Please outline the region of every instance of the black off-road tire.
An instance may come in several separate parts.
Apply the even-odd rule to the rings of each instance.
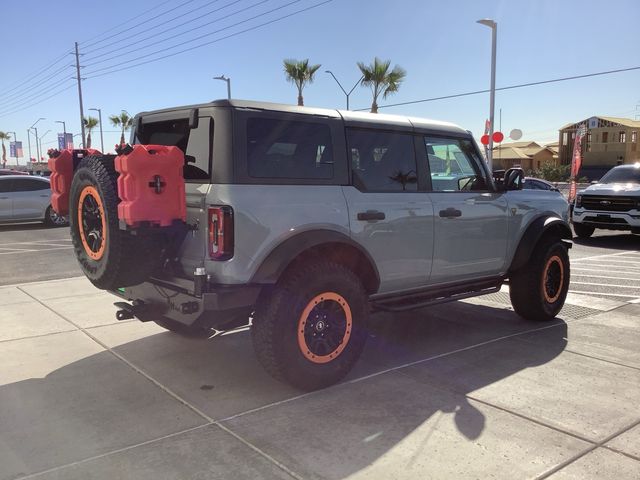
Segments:
[[[153,320],[156,324],[167,330],[184,337],[190,338],[205,339],[213,336],[214,330],[198,326],[186,325],[174,320],[167,318],[161,318],[159,319]]]
[[[527,320],[536,321],[549,321],[555,318],[564,305],[569,287],[570,277],[570,265],[567,247],[559,238],[548,238],[540,241],[527,264],[509,277],[509,284],[511,303],[516,313]]]
[[[272,289],[263,293],[256,307],[251,331],[254,348],[259,361],[272,376],[305,391],[320,389],[336,383],[348,373],[359,358],[367,338],[368,308],[367,295],[360,280],[351,270],[340,264],[329,261],[317,261],[309,264],[301,264],[286,274]]]
[[[114,166],[114,155],[96,155],[83,159],[75,172],[70,191],[70,231],[77,259],[85,275],[96,287],[109,290],[139,284],[146,280],[161,260],[163,243],[160,237],[135,236],[119,228],[117,207],[120,200],[117,193],[117,173]]]
[[[575,233],[575,235],[579,238],[588,238],[594,233],[595,229],[595,228],[590,226],[577,223],[573,223],[573,229]]]

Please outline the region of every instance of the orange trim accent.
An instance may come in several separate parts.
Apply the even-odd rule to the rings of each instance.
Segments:
[[[542,281],[542,289],[545,300],[549,303],[553,303],[557,301],[561,294],[564,281],[564,266],[560,257],[555,255],[548,259],[547,263],[544,268],[541,283]],[[558,290],[554,296],[550,297],[547,291],[546,284],[546,278],[548,274],[549,269],[553,263],[558,263],[560,270],[560,284]]]
[[[99,194],[96,188],[91,185],[84,187],[80,194],[78,204],[78,223],[80,238],[87,255],[94,260],[99,260],[103,257],[106,245],[107,231],[106,226],[106,222],[103,203]],[[99,249],[96,253],[90,248],[87,242],[82,220],[82,208],[84,200],[88,195],[94,198],[98,206],[100,212],[101,218],[103,238]]]
[[[352,316],[350,308],[346,300],[339,294],[332,292],[326,292],[315,296],[307,305],[300,316],[298,323],[298,331],[297,335],[299,348],[305,358],[314,363],[322,364],[330,362],[339,356],[346,347],[351,336],[352,322]],[[346,323],[345,332],[341,341],[337,348],[332,352],[326,355],[321,356],[313,354],[307,344],[305,339],[304,332],[308,317],[312,310],[321,302],[326,300],[336,301],[342,308],[346,318]]]

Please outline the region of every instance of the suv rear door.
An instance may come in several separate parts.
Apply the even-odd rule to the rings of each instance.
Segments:
[[[430,197],[434,207],[435,227],[433,268],[431,275],[431,283],[458,281],[495,275],[503,271],[506,259],[508,224],[508,204],[503,194],[494,191],[483,161],[471,139],[451,136],[425,135],[423,139],[432,187]]]
[[[134,132],[134,143],[166,145],[179,147],[185,155],[185,163],[184,170],[187,218],[186,223],[197,228],[187,234],[177,254],[181,264],[182,272],[175,272],[183,276],[191,277],[196,267],[203,266],[207,253],[207,231],[208,223],[206,198],[211,186],[215,110],[208,108],[155,113],[143,116],[141,132]]]
[[[415,153],[415,136],[409,131],[380,130],[372,128],[347,128],[348,151],[350,155],[352,186],[342,187],[349,207],[350,226],[352,237],[367,250],[375,261],[380,275],[380,294],[425,285],[430,274],[433,249],[433,208],[428,194],[419,190],[419,176]]]

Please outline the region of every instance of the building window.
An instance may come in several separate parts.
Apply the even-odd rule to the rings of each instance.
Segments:
[[[568,132],[563,132],[562,137],[562,145],[567,145],[568,143]]]
[[[602,143],[607,143],[608,141],[608,132],[603,132],[602,135]]]
[[[619,144],[620,143],[625,143],[626,141],[626,132],[624,131],[620,131],[618,137]]]
[[[637,131],[632,131],[631,134],[631,143],[632,141],[631,149],[632,151],[636,151],[637,147]]]
[[[591,146],[592,136],[591,132],[588,132],[586,136],[586,150],[587,152],[591,151]]]

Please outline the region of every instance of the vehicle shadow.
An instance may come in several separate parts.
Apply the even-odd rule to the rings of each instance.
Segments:
[[[90,329],[91,335],[113,348],[114,354],[105,350],[95,354],[96,345],[79,332],[41,337],[40,352],[24,364],[12,359],[5,367],[9,379],[18,375],[31,377],[23,381],[10,381],[0,387],[0,416],[3,424],[0,445],[0,480],[33,473],[137,444],[206,423],[205,419],[187,407],[187,403],[218,421],[241,415],[225,423],[229,428],[250,429],[243,437],[269,443],[270,436],[282,438],[282,428],[287,428],[289,441],[297,443],[308,435],[329,442],[338,462],[326,472],[328,477],[343,478],[370,465],[421,426],[445,413],[452,414],[461,441],[474,442],[487,427],[487,418],[463,395],[527,369],[549,362],[566,348],[566,323],[558,319],[542,349],[519,348],[522,353],[508,359],[486,354],[484,374],[470,380],[461,392],[429,379],[422,384],[394,371],[353,382],[360,378],[428,358],[438,358],[433,367],[440,370],[455,369],[458,352],[484,348],[481,344],[533,328],[509,310],[458,302],[410,313],[374,315],[370,327],[370,339],[360,362],[344,383],[285,403],[277,403],[298,396],[302,393],[272,379],[260,367],[253,354],[249,332],[244,331],[204,340],[187,339],[134,322]],[[116,461],[132,478],[162,473],[162,463],[140,462],[124,454]],[[274,415],[266,424],[261,420],[252,435],[254,415],[242,413],[275,403],[279,405],[260,411]],[[187,463],[170,466],[184,478],[198,476]],[[91,469],[89,462],[78,467],[79,474],[60,478],[86,478],[83,468]],[[62,365],[39,379],[40,371],[50,372],[52,361]],[[212,464],[220,463],[214,450],[207,454]],[[336,436],[334,427],[350,425]],[[134,369],[154,379],[155,385]],[[419,364],[429,370],[429,360]],[[314,412],[314,419],[307,418],[309,409]],[[59,358],[81,358],[66,362]],[[18,356],[18,350],[4,358]]]
[[[597,236],[586,238],[573,237],[573,242],[579,245],[621,250],[632,250],[637,249],[640,244],[640,235],[635,235],[630,233],[622,232],[618,234]]]

